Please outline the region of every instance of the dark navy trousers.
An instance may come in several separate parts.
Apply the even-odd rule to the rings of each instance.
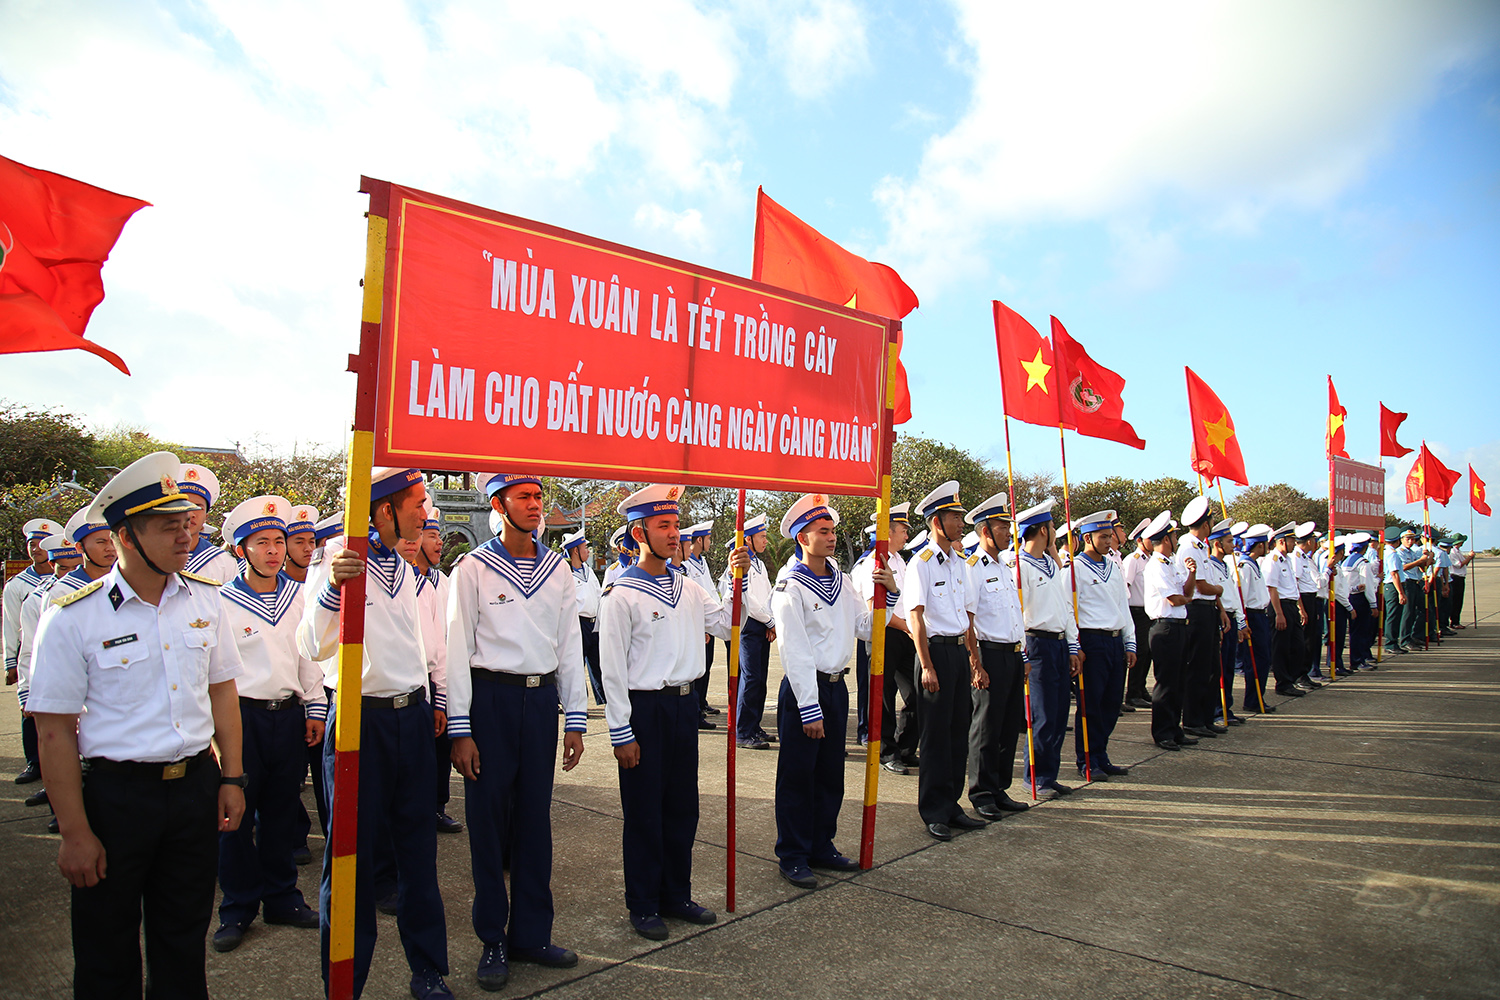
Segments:
[[[1182,724],[1184,658],[1187,638],[1187,621],[1181,618],[1154,619],[1149,635],[1150,648],[1153,662],[1152,715],[1152,735],[1155,742],[1170,741],[1175,742],[1183,735]]]
[[[1108,743],[1120,716],[1126,681],[1124,638],[1082,630],[1080,634],[1080,644],[1084,657],[1082,670],[1083,692],[1074,726],[1075,738],[1075,762],[1080,771],[1084,770],[1085,754],[1083,721],[1087,720],[1088,760],[1090,769],[1096,776],[1104,764],[1112,764],[1108,754]]]
[[[695,685],[699,696],[701,714],[707,714],[709,707],[708,693],[710,684],[710,678],[714,657],[714,640],[710,637],[705,640],[705,670],[703,676],[699,678]]]
[[[580,627],[583,657],[590,686],[597,705],[606,705],[606,698],[602,683],[599,648],[599,638],[596,619],[580,616]]]
[[[1240,672],[1247,679],[1242,707],[1246,711],[1259,711],[1270,672],[1273,655],[1272,648],[1272,634],[1274,630],[1271,614],[1268,609],[1248,609],[1246,615],[1251,641],[1239,644],[1236,654]]]
[[[1349,640],[1350,666],[1359,667],[1370,661],[1378,624],[1376,620],[1375,610],[1364,594],[1356,593],[1349,598],[1356,614],[1350,625]]]
[[[626,904],[630,911],[650,914],[691,900],[692,851],[699,818],[698,764],[699,703],[691,684],[685,696],[677,686],[655,691],[631,690],[631,726],[640,748],[640,761],[634,768],[618,768],[623,818],[623,855]]]
[[[1305,667],[1304,674],[1315,676],[1321,676],[1322,651],[1326,640],[1324,629],[1325,600],[1314,593],[1301,594],[1302,603],[1309,619],[1303,629],[1303,651]]]
[[[737,736],[740,741],[753,740],[762,728],[767,689],[770,651],[765,623],[747,616],[740,634],[741,650],[739,669],[739,689],[736,720]]]
[[[242,697],[240,703],[244,773],[247,778],[244,818],[237,830],[219,834],[219,881],[224,894],[219,909],[220,924],[247,927],[263,907],[267,917],[284,916],[306,903],[297,885],[297,867],[291,853],[302,844],[300,788],[306,769],[305,710],[294,703],[273,712]]]
[[[1233,626],[1234,619],[1231,614],[1231,630],[1220,639],[1220,678],[1223,688],[1223,702],[1215,706],[1214,719],[1221,723],[1228,724],[1224,714],[1224,709],[1228,709],[1230,718],[1234,718],[1233,707],[1233,683],[1238,663],[1239,630]],[[1250,693],[1247,682],[1246,693]]]
[[[969,800],[976,807],[991,806],[1007,797],[1006,792],[1012,782],[1017,741],[1025,726],[1024,665],[1020,653],[1011,648],[1001,648],[1001,644],[980,641],[981,662],[988,677],[988,688],[973,688],[971,695],[972,713],[969,734]]]
[[[972,709],[972,688],[966,648],[962,644],[928,641],[929,654],[939,683],[938,692],[929,692],[918,683],[919,748],[921,760],[918,776],[918,807],[925,824],[947,824],[962,810],[959,802],[966,785],[969,734]]]
[[[1296,600],[1284,599],[1280,602],[1286,627],[1282,629],[1276,629],[1274,623],[1274,613],[1272,613],[1273,646],[1274,662],[1273,667],[1278,691],[1290,686],[1305,673],[1304,654],[1302,648],[1302,631]]]
[[[21,726],[23,753],[26,767],[39,766],[38,734],[34,717],[23,714]]]
[[[1213,602],[1194,599],[1188,603],[1186,642],[1182,680],[1182,724],[1187,727],[1205,728],[1210,725],[1219,706],[1219,684],[1221,664],[1221,649],[1220,612]]]
[[[1026,656],[1029,670],[1034,752],[1034,762],[1030,753],[1023,754],[1023,771],[1030,781],[1033,763],[1037,788],[1057,783],[1060,769],[1061,749],[1065,739],[1069,710],[1069,697],[1071,688],[1068,652],[1064,640],[1029,634],[1026,638]]]
[[[479,780],[465,780],[470,852],[475,893],[471,919],[477,937],[488,946],[508,941],[512,948],[538,948],[550,944],[554,913],[550,882],[553,854],[550,814],[558,740],[558,696],[555,684],[530,688],[491,680],[487,671],[475,670],[469,721],[480,760]],[[509,847],[510,887],[507,895],[502,856]]]
[[[434,769],[433,746],[434,715],[420,689],[405,708],[392,709],[390,699],[364,698],[361,715],[355,891],[354,996],[359,997],[366,981],[377,937],[373,864],[378,844],[387,837],[393,843],[399,882],[397,928],[412,973],[448,972],[446,926],[436,871],[436,831],[431,800]],[[322,975],[327,989],[330,926],[329,921],[333,854],[330,849],[324,855],[320,894]],[[337,805],[334,785],[336,704],[330,704],[323,762],[331,815]]]
[[[775,790],[775,815],[777,826],[776,854],[784,871],[817,860],[828,860],[838,853],[833,843],[844,792],[845,737],[847,733],[848,693],[844,680],[820,672],[816,674],[819,705],[823,714],[824,738],[813,739],[804,732],[799,707],[789,681],[783,678],[778,697],[777,714],[779,745]]]

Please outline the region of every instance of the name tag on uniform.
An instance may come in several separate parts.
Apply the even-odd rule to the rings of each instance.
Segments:
[[[941,587],[945,585],[947,581],[941,580],[936,580],[933,584],[934,587]]]
[[[138,634],[130,634],[105,640],[102,643],[102,647],[107,649],[128,643],[138,641]]]

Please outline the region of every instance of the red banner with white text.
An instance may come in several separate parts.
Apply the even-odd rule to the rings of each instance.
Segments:
[[[1333,464],[1333,496],[1335,528],[1342,533],[1358,529],[1380,532],[1385,530],[1385,474],[1383,468],[1336,457],[1331,460]]]
[[[436,469],[477,469],[630,481],[643,480],[878,496],[880,451],[886,429],[887,344],[895,339],[893,321],[568,231],[393,185],[390,194],[376,426],[376,463]]]

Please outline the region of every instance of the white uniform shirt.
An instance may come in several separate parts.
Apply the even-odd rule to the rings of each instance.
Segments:
[[[1468,564],[1468,557],[1464,555],[1461,549],[1456,548],[1452,557],[1452,567],[1450,570],[1450,576],[1457,578],[1464,578],[1467,576]]]
[[[1129,605],[1134,608],[1144,608],[1145,600],[1144,573],[1150,554],[1138,548],[1124,560],[1124,578],[1126,585]]]
[[[19,636],[19,647],[16,666],[18,671],[17,694],[19,703],[24,710],[30,686],[34,645],[40,616],[47,605],[60,592],[56,589],[60,584],[61,578],[51,575],[43,579],[41,583],[26,596],[21,605],[18,624]]]
[[[210,543],[206,537],[200,535],[197,546],[190,555],[185,570],[208,578],[222,584],[232,580],[242,572],[241,561],[230,553]]]
[[[263,594],[251,589],[244,577],[240,575],[219,589],[226,621],[244,667],[236,685],[239,696],[268,701],[279,701],[294,695],[299,696],[306,707],[308,719],[326,719],[327,709],[321,666],[302,654],[297,645],[296,630],[304,612],[304,595],[302,585],[283,576],[278,577],[276,591]]]
[[[451,585],[447,577],[435,565],[425,575],[412,568],[416,584],[423,640],[430,671],[429,677],[432,694],[431,700],[434,708],[446,713],[448,684],[447,613]]]
[[[655,577],[634,566],[605,591],[600,608],[600,667],[607,701],[605,714],[612,745],[621,746],[632,742],[630,690],[653,691],[693,684],[705,671],[704,633],[726,640],[730,637],[730,612],[715,597],[684,574],[670,572],[663,578]]]
[[[242,666],[216,586],[175,575],[168,576],[157,607],[140,600],[116,567],[91,586],[63,597],[67,605],[51,604],[41,616],[35,648],[35,672],[26,708],[32,712],[78,716],[78,745],[81,756],[168,764],[205,750],[215,729],[207,687],[237,678]]]
[[[1270,600],[1269,593],[1260,564],[1254,558],[1240,553],[1236,558],[1239,569],[1239,582],[1243,594],[1245,608],[1252,610],[1267,610]]]
[[[1024,630],[1014,567],[1003,561],[993,559],[980,548],[965,561],[967,610],[972,613],[976,635],[979,640],[1006,643],[1022,642]]]
[[[683,567],[687,575],[706,590],[712,593],[715,589],[711,571],[706,560],[698,556],[689,556],[683,560]]]
[[[1217,584],[1206,567],[1212,556],[1206,543],[1190,533],[1184,533],[1179,539],[1173,561],[1185,580],[1187,573],[1185,561],[1188,557],[1195,561],[1197,580],[1210,584]],[[1216,598],[1197,592],[1195,587],[1195,592],[1189,596],[1191,600],[1211,604],[1215,603]]]
[[[751,564],[747,571],[742,588],[742,609],[744,614],[765,624],[767,628],[774,628],[775,623],[771,605],[772,581],[764,560],[757,556],[752,556]],[[727,606],[730,602],[733,581],[732,570],[727,566],[719,581],[719,601]]]
[[[1069,653],[1080,653],[1076,621],[1072,607],[1071,583],[1063,568],[1046,554],[1038,559],[1023,551],[1020,556],[1022,587],[1022,606],[1024,610],[1024,627],[1028,630],[1037,630],[1065,634]]]
[[[1318,579],[1318,570],[1315,559],[1310,555],[1299,548],[1293,551],[1290,558],[1291,565],[1296,583],[1297,592],[1302,595],[1315,595],[1319,592]]]
[[[461,557],[453,568],[447,618],[448,651],[454,668],[449,679],[449,733],[453,736],[472,736],[469,719],[473,681],[470,670],[488,670],[515,675],[541,675],[556,672],[557,694],[565,713],[565,731],[586,731],[586,694],[576,587],[567,563],[556,552],[538,543],[535,559],[516,559],[496,537]]]
[[[1081,551],[1073,563],[1076,576],[1078,599],[1078,627],[1113,631],[1120,630],[1126,652],[1135,652],[1137,647],[1133,619],[1129,609],[1128,592],[1122,570],[1107,558],[1097,563]]]
[[[28,565],[22,572],[5,584],[3,592],[3,646],[4,666],[7,671],[17,669],[20,643],[20,614],[25,598],[51,576],[38,573],[34,566]]]
[[[1226,561],[1216,556],[1211,556],[1206,567],[1210,575],[1209,582],[1221,587],[1220,604],[1224,611],[1230,616],[1234,628],[1241,631],[1246,625],[1246,619],[1238,588],[1236,586],[1232,570]]]
[[[1328,567],[1329,563],[1328,554],[1325,548],[1320,547],[1314,551],[1312,557],[1313,567],[1318,585],[1317,592],[1318,596],[1326,599],[1329,593],[1328,584],[1329,578]]]
[[[1291,557],[1278,551],[1272,551],[1263,556],[1260,564],[1266,587],[1276,589],[1278,600],[1297,600],[1300,590]]]
[[[875,565],[874,550],[872,549],[857,560],[851,570],[849,576],[861,600],[867,603],[874,599],[874,581],[873,577]],[[893,595],[887,593],[887,624],[892,616],[906,620],[907,614],[904,591]],[[906,560],[898,553],[889,553],[887,558],[888,564],[898,588],[902,586],[907,568]]]
[[[773,613],[778,624],[776,642],[785,674],[797,702],[802,724],[806,725],[823,720],[818,694],[817,674],[834,675],[845,669],[854,650],[856,638],[869,639],[873,616],[867,602],[861,601],[850,579],[831,563],[827,575],[819,578],[800,562],[794,562],[780,572],[772,596]]]
[[[365,573],[365,603],[361,694],[370,697],[395,697],[426,688],[432,668],[423,638],[414,575],[410,566],[392,549],[386,548],[372,530]],[[314,661],[329,660],[337,650],[343,589],[332,582],[330,570],[332,561],[345,546],[345,538],[328,541],[324,558],[311,568],[304,596],[304,612],[296,633],[301,653]],[[325,687],[337,687],[337,665],[325,671]]]
[[[592,620],[597,619],[602,588],[599,579],[588,565],[584,565],[571,570],[575,585],[577,601],[577,612],[580,617]]]
[[[1355,574],[1360,572],[1357,568],[1350,570],[1345,568],[1342,562],[1334,563],[1331,592],[1333,600],[1344,607],[1346,611],[1353,610],[1350,600],[1351,588]]]
[[[1149,560],[1145,573],[1145,607],[1148,615],[1153,619],[1185,619],[1187,615],[1186,605],[1174,605],[1168,601],[1169,595],[1182,596],[1188,573],[1176,561],[1158,553]]]
[[[949,554],[944,554],[936,544],[923,548],[907,567],[901,590],[907,609],[922,608],[928,637],[966,635],[969,625],[965,559],[961,549],[955,547]]]

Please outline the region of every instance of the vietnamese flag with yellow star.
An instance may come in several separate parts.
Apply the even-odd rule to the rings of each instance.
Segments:
[[[1477,476],[1470,464],[1468,472],[1471,483],[1470,495],[1471,506],[1475,511],[1485,516],[1491,516],[1491,509],[1486,500],[1485,487],[1484,481]]]
[[[1329,458],[1338,457],[1348,458],[1345,441],[1345,422],[1348,410],[1341,406],[1331,375],[1328,376],[1329,410],[1325,435],[1325,446]]]
[[[1406,481],[1406,503],[1416,503],[1430,498],[1445,507],[1452,498],[1453,489],[1462,474],[1443,465],[1430,451],[1424,441]]]
[[[1051,344],[1027,321],[996,299],[993,306],[1004,413],[1021,421],[1051,427],[1074,426],[1062,419],[1057,367]]]
[[[1194,471],[1212,480],[1224,478],[1243,486],[1249,485],[1233,421],[1226,407],[1213,390],[1189,368],[1185,367],[1188,398],[1193,434],[1191,464]]]

